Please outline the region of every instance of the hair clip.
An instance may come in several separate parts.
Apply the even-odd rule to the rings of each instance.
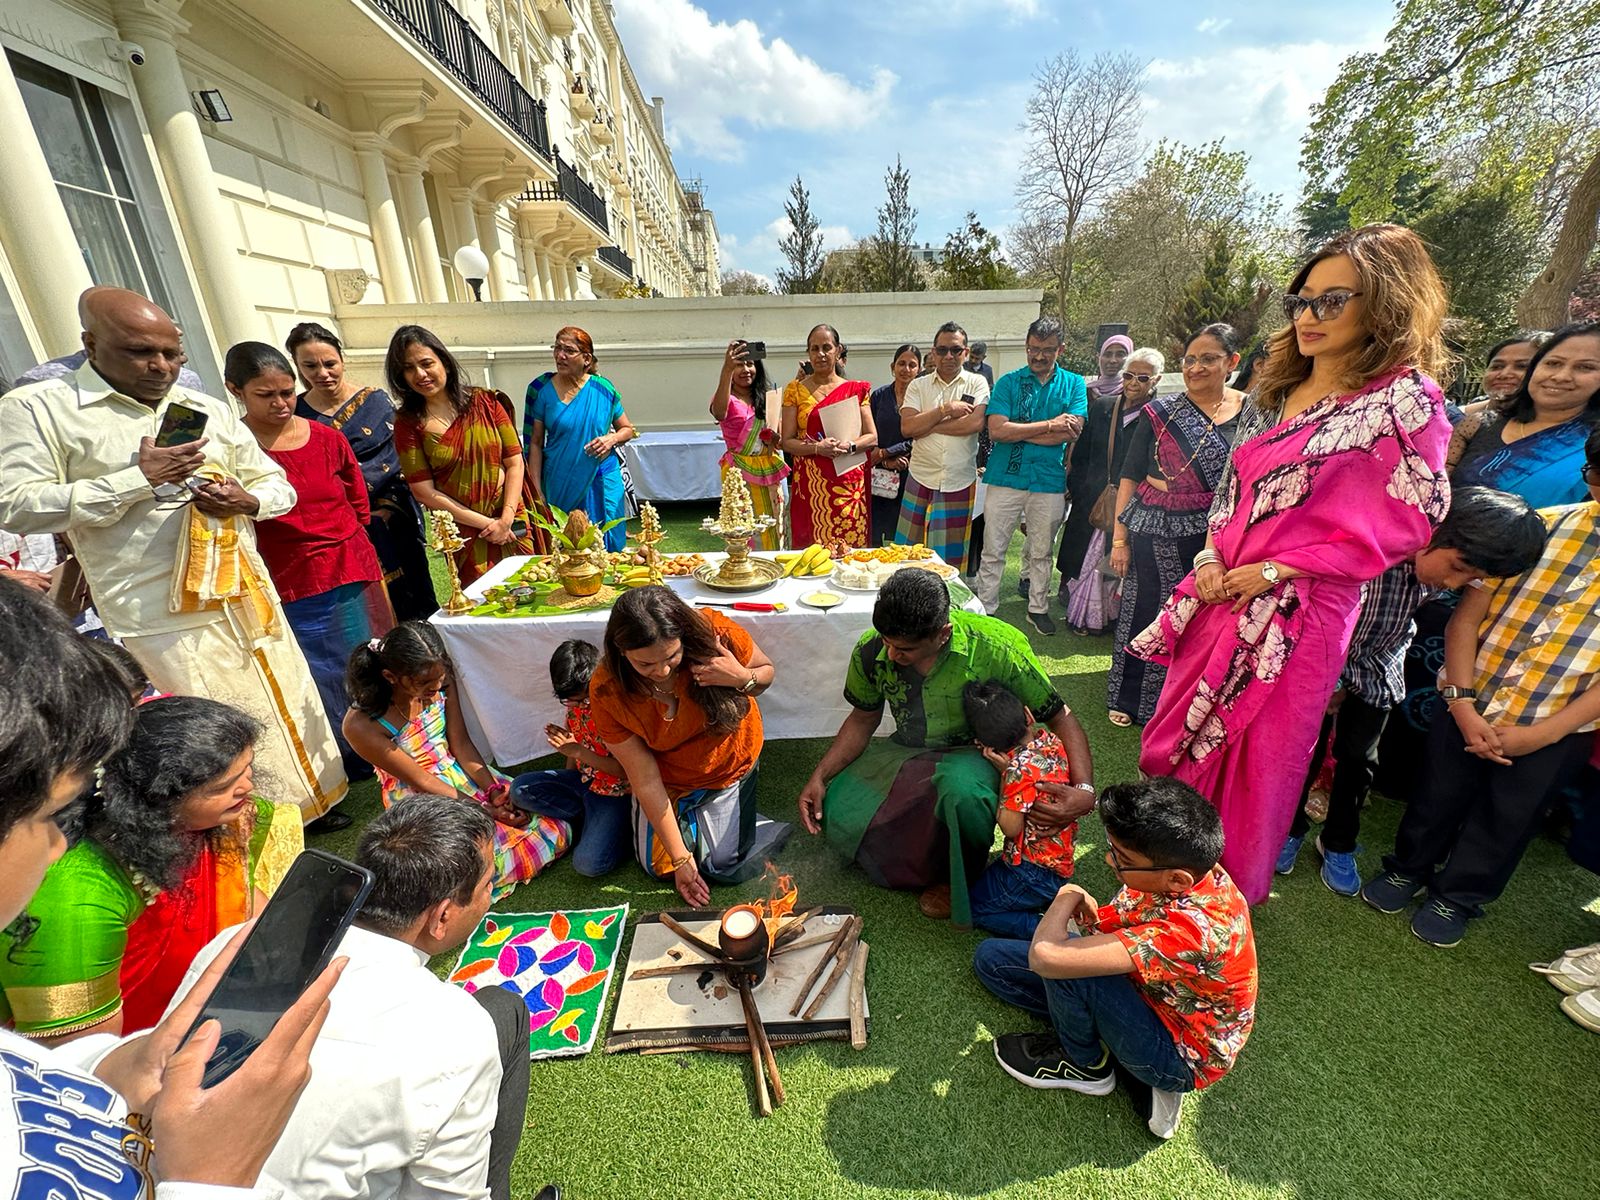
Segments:
[[[367,642],[368,649],[374,652],[381,651],[382,644],[381,639],[374,637]]]

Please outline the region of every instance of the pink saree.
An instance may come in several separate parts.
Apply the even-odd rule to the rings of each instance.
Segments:
[[[1449,506],[1449,488],[1443,465],[1449,430],[1438,385],[1412,368],[1400,368],[1351,395],[1329,395],[1279,426],[1250,404],[1208,524],[1214,546],[1227,566],[1271,561],[1303,573],[1256,597],[1238,614],[1227,604],[1206,605],[1198,597],[1192,572],[1181,582],[1155,621],[1129,643],[1129,653],[1170,668],[1155,714],[1144,730],[1140,766],[1147,776],[1171,775],[1193,786],[1219,808],[1226,836],[1222,863],[1251,904],[1267,898],[1274,862],[1293,817],[1328,698],[1337,684],[1358,610],[1361,585],[1424,546]]]

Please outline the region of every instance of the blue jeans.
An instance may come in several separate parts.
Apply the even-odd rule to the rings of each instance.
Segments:
[[[606,875],[629,856],[631,802],[629,798],[600,795],[588,789],[577,769],[554,769],[530,772],[519,776],[512,782],[510,799],[518,808],[571,823],[575,831],[575,842],[571,857],[576,872],[589,878]]]
[[[1066,880],[1053,870],[1025,859],[1015,866],[997,858],[969,889],[973,925],[1007,938],[1031,939],[1043,913]]]
[[[1028,941],[993,938],[978,944],[973,965],[980,982],[1003,1001],[1049,1020],[1066,1055],[1079,1066],[1092,1067],[1101,1060],[1101,1043],[1124,1069],[1149,1086],[1168,1092],[1185,1092],[1195,1089],[1194,1077],[1178,1052],[1173,1038],[1150,1003],[1134,987],[1129,974],[1066,979],[1044,979],[1028,967]]]

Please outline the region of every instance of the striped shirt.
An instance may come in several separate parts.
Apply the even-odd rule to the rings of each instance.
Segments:
[[[1483,716],[1492,724],[1526,726],[1548,719],[1600,681],[1600,519],[1600,504],[1589,502],[1540,510],[1550,533],[1541,561],[1525,575],[1499,583],[1479,632],[1476,689]],[[1600,729],[1598,720],[1575,732]]]
[[[1363,586],[1361,605],[1340,684],[1372,707],[1391,710],[1403,700],[1406,693],[1404,665],[1407,652],[1416,632],[1414,613],[1421,603],[1436,593],[1419,582],[1412,560],[1406,559]]]

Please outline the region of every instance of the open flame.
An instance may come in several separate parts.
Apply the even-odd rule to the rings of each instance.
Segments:
[[[794,910],[797,900],[797,889],[790,875],[780,873],[776,865],[768,861],[763,878],[768,882],[768,899],[755,901],[753,906],[762,916],[767,926],[769,938],[775,937],[780,927],[783,918]]]

